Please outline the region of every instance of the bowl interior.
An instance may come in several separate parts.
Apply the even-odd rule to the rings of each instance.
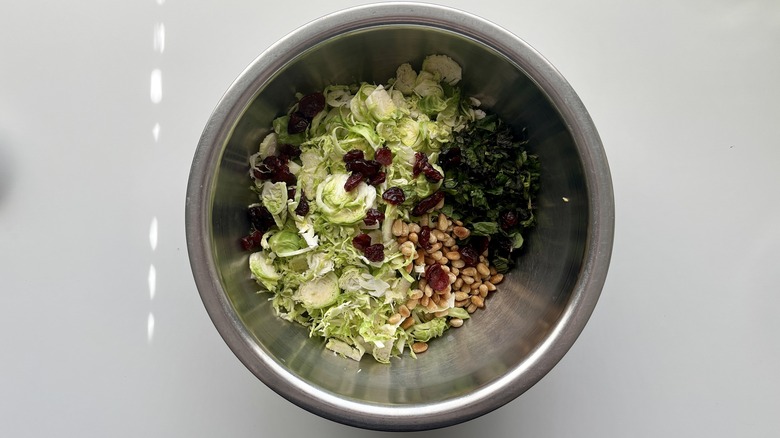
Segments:
[[[275,67],[271,74],[250,84],[253,99],[240,116],[226,140],[211,191],[210,240],[221,283],[235,317],[246,332],[255,354],[269,357],[290,380],[304,382],[339,399],[382,406],[419,405],[451,401],[497,381],[511,371],[534,366],[534,354],[550,338],[574,301],[573,288],[582,270],[588,232],[588,198],[582,162],[571,133],[549,98],[518,65],[482,43],[449,30],[413,25],[377,26],[356,30],[315,45],[290,61]],[[486,304],[462,328],[450,330],[441,338],[433,341],[429,350],[415,359],[408,357],[393,360],[391,366],[375,363],[369,356],[359,363],[338,357],[324,348],[324,341],[309,337],[306,329],[279,319],[274,315],[266,294],[257,294],[258,286],[250,279],[247,264],[248,254],[240,250],[237,240],[250,229],[244,209],[257,198],[249,191],[248,160],[274,120],[295,101],[294,92],[314,92],[330,84],[363,82],[384,83],[393,76],[398,65],[408,61],[418,70],[424,56],[436,53],[449,55],[463,66],[463,92],[482,100],[483,107],[498,114],[516,129],[527,127],[531,140],[529,149],[540,156],[542,165],[541,190],[537,205],[538,226],[528,236],[517,265]],[[262,366],[248,364],[245,356],[243,361],[258,374]],[[531,378],[538,380],[547,368]]]

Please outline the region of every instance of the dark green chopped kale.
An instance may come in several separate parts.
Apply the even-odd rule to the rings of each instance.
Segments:
[[[525,128],[515,137],[501,119],[494,115],[489,115],[475,123],[470,129],[455,136],[455,141],[441,152],[440,163],[445,170],[443,189],[447,195],[445,214],[460,220],[471,230],[474,242],[464,242],[478,247],[479,236],[490,236],[490,263],[500,272],[504,272],[512,266],[512,252],[522,246],[524,233],[535,224],[534,204],[539,187],[539,175],[540,167],[538,157],[527,153],[528,136]]]

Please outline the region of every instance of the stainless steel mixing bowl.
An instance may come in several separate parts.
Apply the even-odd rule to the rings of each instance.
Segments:
[[[192,163],[186,199],[186,231],[192,271],[203,302],[221,336],[246,367],[282,397],[318,415],[353,426],[389,430],[417,430],[446,426],[478,417],[516,398],[549,372],[573,344],[593,311],[605,281],[613,242],[614,202],[608,165],[597,131],[583,104],[561,74],[528,44],[494,24],[464,12],[427,4],[383,3],[336,12],[301,27],[265,51],[238,77],[218,104],[203,133]],[[241,251],[237,240],[249,230],[245,207],[256,200],[248,189],[248,156],[253,153],[274,119],[294,102],[294,93],[321,90],[325,85],[361,82],[385,83],[405,61],[418,67],[427,54],[447,54],[463,66],[463,89],[517,128],[526,126],[531,137],[531,149],[541,158],[542,172],[537,226],[530,234],[517,266],[482,310],[461,328],[449,331],[416,360],[406,356],[385,366],[367,358],[359,363],[333,355],[321,340],[309,337],[306,329],[275,317],[266,295],[258,293],[247,266],[248,253]]]

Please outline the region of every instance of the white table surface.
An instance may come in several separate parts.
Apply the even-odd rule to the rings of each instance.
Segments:
[[[189,268],[184,230],[185,188],[192,156],[206,120],[224,90],[251,60],[280,37],[318,16],[362,2],[342,0],[315,2],[220,1],[186,2],[172,0],[3,3],[0,20],[0,437],[155,437],[378,436],[385,433],[363,431],[327,421],[294,406],[264,386],[234,356],[212,326],[198,295]],[[571,83],[594,118],[610,161],[616,199],[616,233],[611,269],[600,302],[581,337],[559,365],[528,392],[499,410],[467,423],[425,434],[443,437],[492,436],[563,437],[772,437],[780,435],[780,207],[780,2],[771,0],[659,1],[458,1],[441,2],[487,18],[517,34],[545,55]]]

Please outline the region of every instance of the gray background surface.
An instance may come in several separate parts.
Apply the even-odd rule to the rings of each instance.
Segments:
[[[387,436],[335,424],[303,411],[269,390],[238,362],[218,335],[201,304],[190,271],[184,234],[184,197],[190,162],[204,124],[222,93],[251,60],[276,40],[312,19],[361,1],[293,2],[206,1],[195,4],[171,0],[109,2],[92,0],[75,3],[5,2],[0,20],[0,355],[0,436],[233,437],[280,436]],[[441,1],[495,22],[529,42],[564,74],[589,109],[603,140],[614,178],[617,223],[612,265],[602,297],[585,331],[561,363],[526,394],[493,413],[457,427],[411,435],[448,436],[608,437],[711,436],[771,437],[780,434],[780,344],[779,291],[780,205],[777,194],[780,139],[780,3],[773,1],[524,1]]]

